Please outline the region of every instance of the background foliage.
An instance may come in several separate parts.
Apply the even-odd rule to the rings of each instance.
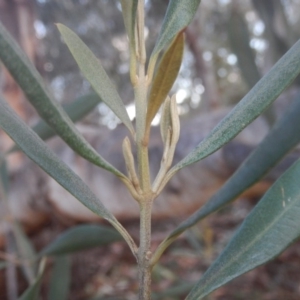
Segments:
[[[237,102],[247,90],[253,86],[270,67],[299,37],[298,26],[299,21],[295,12],[300,4],[296,1],[274,2],[267,7],[261,4],[268,1],[212,1],[208,3],[203,2],[197,17],[187,32],[187,52],[177,85],[180,108],[182,115],[206,113],[217,107]],[[32,56],[39,70],[47,81],[57,100],[67,102],[90,91],[90,86],[79,74],[73,60],[62,45],[54,23],[59,22],[63,23],[75,30],[89,45],[93,51],[104,62],[104,66],[113,80],[126,103],[130,104],[133,97],[130,91],[128,77],[124,74],[128,73],[128,50],[121,17],[119,1],[98,1],[96,5],[90,1],[40,1],[29,3],[33,8],[34,15],[32,19],[35,30],[34,36],[37,47]],[[167,1],[147,1],[147,27],[149,31],[148,47],[152,50],[154,38],[159,29]],[[298,81],[276,104],[272,109],[265,114],[265,118],[270,126],[292,99],[291,95],[297,92]],[[106,107],[102,105],[98,109],[105,117],[94,116],[94,121],[104,124],[111,128],[115,128],[117,120],[108,116]],[[248,51],[246,60],[241,55]],[[0,12],[1,22],[3,17]]]

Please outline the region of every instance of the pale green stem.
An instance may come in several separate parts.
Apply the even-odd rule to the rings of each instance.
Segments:
[[[150,252],[151,246],[151,216],[152,206],[153,200],[151,196],[148,198],[145,197],[144,202],[140,206],[140,245],[138,254],[139,272],[139,300],[151,300],[151,267],[150,262],[152,253]]]
[[[146,114],[147,110],[147,97],[148,89],[147,78],[145,72],[146,53],[145,49],[144,30],[144,0],[140,0],[138,5],[137,24],[137,74],[137,82],[134,87],[136,104],[136,142],[137,150],[138,172],[139,181],[142,192],[140,202],[140,243],[138,251],[139,283],[139,300],[151,300],[151,269],[150,265],[151,253],[151,215],[153,199],[153,194],[151,190],[151,186],[148,155],[148,144],[144,143]]]
[[[161,256],[164,252],[178,237],[178,235],[175,235],[177,236],[167,238],[162,242],[161,243],[158,247],[154,252],[150,262],[150,267],[153,268],[160,258]]]
[[[138,156],[138,171],[140,184],[143,191],[147,193],[150,191],[151,187],[149,170],[148,149],[148,145],[145,145],[143,142],[145,131],[145,125],[147,106],[147,95],[148,89],[145,71],[146,54],[145,50],[144,31],[144,1],[139,1],[138,8],[137,22],[138,50],[138,76],[137,83],[135,87],[136,111],[136,140]]]

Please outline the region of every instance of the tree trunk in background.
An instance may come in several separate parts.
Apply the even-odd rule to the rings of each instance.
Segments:
[[[188,27],[185,32],[186,34],[186,41],[189,48],[194,58],[195,62],[195,77],[200,78],[205,89],[201,103],[198,109],[194,109],[189,113],[193,115],[200,113],[198,112],[205,113],[219,106],[218,98],[219,98],[218,94],[216,90],[216,85],[211,63],[203,59],[203,53],[206,49],[204,34],[202,29],[204,25],[205,19],[201,10],[199,10],[194,20]]]

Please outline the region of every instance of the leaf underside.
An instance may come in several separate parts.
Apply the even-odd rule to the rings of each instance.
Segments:
[[[81,71],[86,78],[94,89],[95,91],[101,98],[111,109],[116,115],[126,126],[132,134],[134,132],[133,128],[125,107],[116,89],[113,85],[106,73],[99,60],[92,52],[76,34],[72,30],[61,24],[56,25],[64,39],[64,40],[77,63]]]

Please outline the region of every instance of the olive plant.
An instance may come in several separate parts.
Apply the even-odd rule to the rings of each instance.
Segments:
[[[124,22],[129,41],[130,59],[130,77],[135,96],[136,122],[134,127],[122,101],[100,62],[75,33],[62,24],[56,25],[83,74],[90,83],[97,95],[78,100],[64,110],[49,92],[40,76],[4,28],[0,24],[0,58],[24,92],[43,120],[33,129],[29,128],[0,96],[0,126],[17,144],[1,156],[3,166],[7,155],[20,149],[31,159],[89,209],[110,223],[118,233],[108,228],[94,225],[88,225],[68,231],[39,253],[34,255],[34,261],[42,260],[39,270],[35,269],[31,284],[20,299],[37,299],[43,272],[44,257],[67,254],[73,251],[108,243],[123,237],[136,259],[139,272],[139,299],[151,299],[151,271],[169,245],[183,232],[210,214],[226,205],[259,180],[300,141],[300,101],[298,97],[274,126],[264,140],[225,184],[209,201],[169,234],[153,252],[151,246],[151,212],[153,203],[171,178],[181,169],[199,161],[212,154],[232,139],[270,106],[275,99],[288,87],[300,72],[300,40],[295,44],[190,154],[172,167],[172,162],[180,131],[180,123],[176,103],[176,95],[169,95],[180,68],[184,50],[184,31],[194,16],[201,0],[170,0],[160,32],[151,55],[147,57],[144,33],[144,0],[121,0]],[[298,160],[276,181],[245,220],[223,252],[194,286],[186,299],[191,300],[202,299],[211,292],[236,277],[274,258],[300,236],[300,160]],[[78,155],[116,175],[126,186],[140,208],[140,240],[138,246],[126,230],[81,179],[49,149],[43,140],[55,134],[59,135]],[[106,103],[128,129],[128,136],[124,139],[122,148],[127,174],[122,173],[93,149],[72,123],[94,108],[100,100]],[[149,169],[148,148],[152,121],[160,109],[161,113],[160,130],[164,149],[160,169],[155,179],[151,181]],[[58,260],[55,269],[59,273],[66,269],[69,262],[62,257]],[[59,296],[53,292],[51,299],[63,299],[64,292]],[[137,157],[133,156],[132,147],[136,147]]]

